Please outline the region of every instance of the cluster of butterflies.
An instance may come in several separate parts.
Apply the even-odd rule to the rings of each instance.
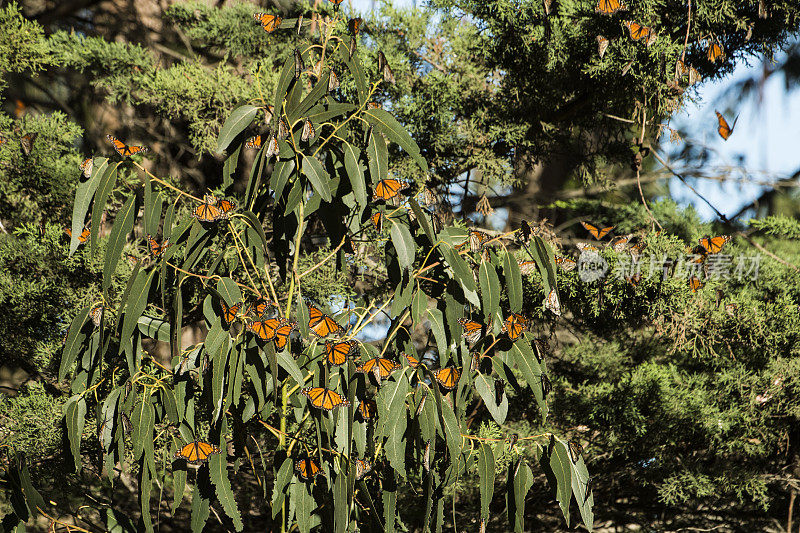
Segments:
[[[721,235],[719,236],[705,236],[700,238],[697,245],[691,249],[691,253],[696,256],[692,262],[702,264],[706,268],[706,262],[709,256],[720,252],[725,245],[733,239],[728,235]],[[696,275],[692,275],[688,280],[689,287],[695,292],[704,286],[703,282]]]
[[[205,194],[203,200],[193,211],[191,216],[202,223],[211,223],[228,219],[230,211],[234,210],[237,206],[235,202],[224,198],[220,199],[213,195]]]
[[[149,151],[149,147],[134,145],[128,145],[109,133],[106,136],[116,152],[120,157],[124,158]],[[90,178],[93,171],[93,158],[90,157],[84,160],[80,165],[80,170],[85,178]]]
[[[467,246],[471,253],[480,253],[483,261],[488,261],[488,247],[500,238],[490,236],[484,231],[470,229],[466,239],[455,248],[460,250]],[[557,316],[561,316],[561,306],[556,289],[552,288],[542,302],[545,307]],[[531,260],[517,262],[522,274],[527,275],[532,274],[538,270],[536,262]],[[556,257],[556,262],[561,263],[562,267],[566,268],[570,270],[575,267],[575,262],[566,258]],[[563,262],[570,261],[572,264],[571,268]],[[477,280],[477,274],[474,268],[473,275]],[[523,228],[527,226],[525,222]]]

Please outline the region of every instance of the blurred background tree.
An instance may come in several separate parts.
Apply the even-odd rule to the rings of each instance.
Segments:
[[[441,217],[501,229],[518,227],[521,219],[550,222],[541,229],[557,247],[584,237],[578,218],[616,225],[620,234],[654,227],[643,199],[663,229],[651,251],[679,255],[705,233],[739,231],[789,264],[766,258],[757,283],[733,281],[694,294],[681,283],[649,280],[634,288],[622,281],[608,286],[583,284],[574,273],[562,277],[566,320],[540,322],[552,341],[551,370],[557,376],[551,424],[582,442],[595,481],[597,524],[674,530],[686,527],[754,530],[788,528],[798,481],[798,350],[798,248],[796,174],[763,186],[763,194],[736,217],[710,224],[669,200],[671,173],[653,157],[670,158],[689,184],[735,173],[708,173],[709,150],[670,121],[704,84],[729,77],[738,64],[763,60],[768,67],[731,89],[732,99],[756,98],[767,77],[783,75],[789,88],[797,84],[799,2],[755,0],[640,1],[611,16],[597,14],[595,0],[437,0],[414,10],[383,3],[366,18],[359,51],[372,66],[379,49],[385,53],[397,82],[375,98],[407,125],[432,170],[425,176],[393,151],[392,173],[433,187],[444,200]],[[0,79],[5,113],[0,117],[0,312],[11,319],[0,324],[0,371],[16,377],[2,383],[1,442],[27,452],[39,486],[52,487],[71,465],[64,464],[58,413],[68,391],[55,380],[61,340],[77,306],[98,300],[99,260],[84,249],[67,259],[64,234],[83,157],[107,149],[106,134],[147,144],[154,155],[144,163],[151,172],[196,195],[220,187],[235,195],[247,181],[241,169],[226,181],[223,155],[214,153],[217,134],[230,109],[261,94],[273,94],[282,60],[295,48],[291,31],[266,34],[251,18],[256,9],[290,15],[310,10],[308,3],[175,3],[81,0],[0,2]],[[553,530],[563,526],[545,502],[553,496],[539,479],[528,502],[529,523]],[[127,195],[142,191],[133,175],[111,192],[112,206],[96,224],[111,220]],[[328,272],[321,286],[381,291],[346,274]],[[58,498],[58,513],[68,517],[85,499],[78,484]],[[630,19],[652,28],[656,38],[649,44],[632,40],[622,21]],[[530,432],[525,411],[511,412],[505,431]],[[458,511],[465,524],[478,504],[473,486]],[[759,252],[741,237],[732,249],[737,255]],[[30,154],[19,148],[22,136],[36,134]],[[679,58],[700,82],[675,73]],[[124,507],[123,486],[106,505]],[[712,62],[707,51],[716,42],[725,54]],[[26,421],[26,413],[50,413],[34,425]],[[688,141],[662,147],[659,141],[669,136]],[[476,407],[475,425],[491,420]],[[728,313],[714,289],[739,312]],[[131,268],[124,260],[118,265],[120,280]],[[783,216],[748,223],[747,217]],[[330,3],[316,1],[318,9],[332,11]],[[145,250],[131,246],[126,252],[142,256]],[[344,79],[343,91],[355,91],[352,82]],[[598,36],[609,40],[601,54]],[[308,242],[310,259],[319,245]],[[725,113],[733,125],[736,107]],[[735,127],[732,139],[748,133]],[[172,525],[181,530],[180,513]]]

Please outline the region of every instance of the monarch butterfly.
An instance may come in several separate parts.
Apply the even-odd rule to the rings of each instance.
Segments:
[[[606,15],[612,15],[619,11],[625,10],[627,9],[626,5],[619,0],[599,0],[598,4],[595,9],[595,11]]]
[[[363,19],[360,17],[349,19],[348,24],[348,29],[353,35],[357,35],[359,33],[361,25],[363,24]]]
[[[596,37],[598,49],[598,53],[601,59],[603,58],[606,51],[610,43],[609,39],[608,39],[601,35],[599,35]]]
[[[90,311],[89,315],[92,321],[96,327],[99,327],[101,323],[102,315],[104,311],[104,307],[101,303],[93,307]]]
[[[382,104],[378,102],[371,102],[367,103],[366,109],[370,110],[371,109],[382,109]]]
[[[392,70],[387,61],[385,56],[382,51],[378,51],[378,70],[381,71],[384,81],[388,83],[395,84],[396,81]]]
[[[168,240],[167,240],[160,244],[149,234],[145,237],[147,238],[150,251],[153,256],[157,258],[163,256],[164,253],[171,245]]]
[[[333,9],[337,9],[339,6],[343,1],[344,0],[329,0],[330,2],[334,4],[335,8]]]
[[[407,353],[403,352],[402,353],[402,354],[408,363],[412,368],[418,368],[420,364],[420,360],[413,356]]]
[[[634,261],[638,260],[638,258],[645,246],[645,241],[640,241],[629,248],[629,252],[631,256]]]
[[[615,252],[620,253],[625,250],[625,249],[630,242],[634,235],[628,234],[630,235],[620,236],[615,238],[610,241],[609,245]]]
[[[299,79],[302,73],[305,69],[305,65],[303,60],[302,55],[298,49],[294,49],[295,71],[295,79]]]
[[[448,390],[454,389],[458,382],[460,376],[460,372],[457,368],[449,367],[433,371],[433,375],[437,382],[444,388]]]
[[[313,407],[330,411],[341,406],[349,406],[350,402],[346,400],[336,392],[322,387],[307,387],[301,390],[301,393],[309,398]]]
[[[430,438],[426,443],[423,456],[423,466],[426,472],[430,470],[430,445],[431,443]]]
[[[724,51],[720,44],[714,41],[709,47],[707,51],[707,59],[713,63],[715,63],[718,58],[724,58]]]
[[[396,370],[401,368],[401,365],[395,361],[386,358],[377,357],[368,360],[356,368],[357,372],[364,373],[375,372],[376,378],[379,374],[381,379],[385,379]]]
[[[349,341],[339,342],[333,342],[329,341],[325,343],[325,350],[329,364],[333,366],[338,366],[344,364],[353,351],[358,349],[358,342],[354,340]]]
[[[481,358],[481,354],[480,351],[476,351],[471,353],[471,358],[470,371],[472,372],[476,372],[479,368]]]
[[[109,134],[105,137],[112,143],[113,147],[118,154],[122,157],[128,157],[140,153],[147,152],[149,148],[142,146],[130,146],[124,143],[112,135]]]
[[[280,25],[283,19],[279,16],[260,12],[253,14],[254,19],[260,23],[262,27],[266,32],[270,33],[276,30]]]
[[[309,306],[309,327],[316,336],[325,337],[329,335],[341,335],[345,333],[345,329],[332,318],[314,306]]]
[[[572,462],[576,464],[580,459],[583,451],[583,447],[576,441],[570,440],[568,443],[568,448],[570,456]]]
[[[226,199],[221,199],[217,201],[216,205],[223,214],[225,214],[232,210],[236,208],[236,204],[234,201]]]
[[[277,139],[274,135],[270,138],[265,155],[268,158],[278,155],[280,151],[280,147]]]
[[[368,460],[364,459],[356,459],[355,462],[355,479],[360,480],[372,471],[373,465]]]
[[[738,120],[738,115],[736,118],[733,125],[730,127],[727,121],[722,114],[717,111],[715,111],[718,121],[718,128],[717,130],[720,136],[725,140],[727,140],[733,132],[733,131]]]
[[[247,324],[246,328],[257,336],[263,340],[272,340],[276,338],[278,328],[284,324],[285,320],[284,318],[270,318],[260,321],[252,321]]]
[[[557,294],[555,288],[552,288],[544,301],[544,306],[556,315],[559,316],[561,315],[561,310],[560,301]]]
[[[429,391],[428,387],[421,383],[416,387],[422,390],[421,394],[421,398],[418,405],[415,413],[415,417],[419,417],[423,411],[425,403],[427,399]]]
[[[296,35],[300,37],[301,33],[303,25],[303,15],[302,13],[298,15],[298,16],[295,27],[296,31]]]
[[[243,302],[239,302],[229,307],[224,300],[220,300],[220,305],[223,311],[222,316],[223,319],[226,324],[230,324],[234,321],[240,310]]]
[[[295,461],[294,467],[300,478],[306,481],[311,480],[321,473],[320,465],[313,459],[308,457]]]
[[[220,454],[221,450],[216,445],[201,441],[195,441],[181,447],[175,454],[176,458],[185,459],[188,463],[195,464],[199,464],[207,461],[209,456],[215,454]]]
[[[383,214],[380,212],[375,212],[370,218],[371,222],[379,233],[382,231],[383,221]]]
[[[407,189],[410,183],[392,178],[379,181],[375,188],[373,196],[373,200],[382,200],[387,201],[398,196],[402,190]]]
[[[78,238],[79,245],[85,243],[88,239],[91,233],[91,228],[85,227],[82,231]],[[71,238],[72,236],[72,230],[68,228],[64,230],[67,235]]]
[[[538,271],[538,267],[535,261],[522,261],[518,263],[521,274],[525,275],[529,275],[534,273]],[[558,263],[558,256],[556,256],[556,263]]]
[[[635,274],[625,276],[625,280],[631,285],[635,287],[639,284],[642,278],[641,274],[640,272],[636,272]]]
[[[724,235],[720,236],[713,237],[705,236],[699,239],[698,244],[708,253],[714,254],[719,252],[723,247],[727,243],[731,241],[731,237],[728,235]]]
[[[696,276],[692,276],[688,281],[688,284],[694,293],[695,292],[701,288],[702,288],[703,284],[700,279]]]
[[[552,390],[552,386],[548,376],[546,374],[542,373],[540,379],[541,381],[542,393],[545,398]]]
[[[279,352],[284,349],[288,342],[292,331],[297,330],[297,323],[284,320],[284,322],[276,329],[275,334],[274,342],[276,350]]]
[[[562,268],[564,271],[568,272],[574,270],[577,265],[576,261],[570,258],[561,256],[554,256],[555,264]]]
[[[246,311],[246,314],[259,318],[270,308],[275,308],[276,306],[263,298],[258,298],[249,304]]]
[[[600,240],[610,233],[615,227],[615,226],[600,228],[590,223],[581,220],[581,224],[595,239]]]
[[[518,313],[513,313],[504,321],[503,330],[512,341],[517,339],[522,336],[522,333],[527,330],[530,324],[530,319]]]
[[[304,122],[303,129],[301,135],[301,141],[306,142],[312,140],[316,135],[316,131],[313,125],[307,117]]]
[[[461,318],[457,321],[463,328],[463,335],[466,340],[471,343],[475,343],[486,334],[487,327],[483,324],[474,320],[466,318]]]
[[[359,404],[358,408],[358,412],[364,420],[372,419],[377,413],[377,404],[375,400],[369,399],[363,399]]]
[[[21,147],[25,156],[28,157],[32,151],[34,142],[38,135],[38,132],[31,132],[21,137],[20,142]]]
[[[590,244],[586,243],[576,243],[576,247],[582,252],[599,252],[598,248]]]
[[[644,26],[634,21],[624,21],[624,25],[629,31],[630,38],[636,41],[645,39],[649,44],[652,35],[654,35],[652,31],[649,27]]]
[[[334,91],[336,89],[340,87],[340,81],[338,76],[334,70],[331,70],[330,73],[328,83],[328,92]]]
[[[90,178],[93,170],[93,158],[87,158],[80,164],[80,168],[85,178]]]
[[[278,127],[277,140],[283,140],[288,138],[290,129],[288,124],[284,118],[281,118],[278,123]]]
[[[203,203],[197,206],[193,212],[191,217],[195,218],[202,223],[208,223],[215,222],[226,217],[222,210],[212,203],[208,202],[209,198],[206,196]]]
[[[468,244],[471,252],[476,253],[484,249],[485,243],[491,239],[490,235],[484,232],[476,230],[470,230],[467,239],[456,247],[459,249]]]
[[[244,147],[250,149],[260,148],[262,145],[262,135],[257,135],[252,137],[251,137],[244,142]]]

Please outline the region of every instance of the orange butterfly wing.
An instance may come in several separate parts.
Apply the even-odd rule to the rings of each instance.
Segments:
[[[236,208],[236,203],[230,200],[222,199],[217,202],[217,206],[222,213],[227,213],[232,210]]]
[[[703,285],[703,284],[700,279],[695,276],[693,276],[688,280],[688,284],[690,288],[691,288],[693,292],[697,292]]]
[[[202,222],[214,222],[220,219],[222,215],[221,210],[214,205],[203,203],[196,207],[191,216]]]
[[[399,195],[402,190],[407,187],[408,183],[392,178],[390,179],[386,179],[379,181],[375,188],[373,196],[373,200],[389,200]]]
[[[278,328],[284,323],[285,319],[281,318],[269,318],[262,321],[254,321],[247,324],[247,329],[263,340],[273,340],[276,336]]]
[[[301,390],[302,394],[308,397],[311,402],[312,406],[329,411],[341,406],[349,406],[350,402],[346,400],[340,395],[334,391],[321,387],[307,387]]]
[[[611,226],[603,228],[600,228],[594,225],[584,221],[580,221],[581,224],[595,239],[600,240],[610,233],[616,226]]]
[[[707,54],[708,60],[715,64],[716,60],[724,56],[724,52],[720,44],[716,43],[712,43],[708,49]]]
[[[617,12],[626,9],[626,6],[619,0],[599,0],[599,1],[595,9],[596,12],[601,13],[607,15],[612,15]]]
[[[210,455],[221,453],[220,449],[215,445],[201,441],[195,441],[185,445],[176,451],[175,457],[184,459],[188,462],[194,464],[199,464],[207,461]]]
[[[262,26],[266,32],[270,33],[276,30],[280,25],[283,19],[280,16],[271,14],[263,13],[254,13],[253,16]]]
[[[314,334],[320,337],[325,337],[329,335],[341,335],[345,332],[344,328],[329,316],[325,314],[319,309],[317,307],[311,306],[309,309],[309,327]]]
[[[731,236],[724,235],[722,236],[710,237],[708,236],[704,237],[699,240],[699,245],[707,251],[707,252],[712,254],[717,253],[723,248],[723,246],[731,240]]]
[[[374,371],[377,366],[381,379],[384,379],[396,370],[402,367],[400,364],[387,358],[376,357],[367,361],[355,369],[358,372],[367,374]]]
[[[297,322],[289,322],[284,320],[284,322],[276,329],[274,341],[276,349],[279,352],[284,349],[288,342],[292,331],[297,329]]]
[[[463,326],[463,336],[470,342],[475,342],[485,334],[486,328],[483,324],[474,320],[466,318],[462,318],[457,321]]]
[[[524,331],[528,329],[529,323],[529,319],[520,314],[515,313],[510,315],[504,322],[503,331],[507,333],[508,336],[512,341],[518,339]]]
[[[376,415],[377,411],[377,404],[375,400],[369,399],[364,399],[359,403],[358,410],[359,413],[364,420],[372,419]]]
[[[381,232],[383,223],[383,214],[380,212],[375,212],[370,218],[371,221],[375,227],[378,232]]]
[[[220,304],[223,311],[222,317],[226,324],[231,324],[235,319],[241,308],[242,304],[240,301],[232,306],[228,307],[226,303],[222,300],[220,300]]]
[[[726,141],[731,135],[735,126],[736,121],[734,121],[734,126],[730,126],[729,124],[722,114],[715,110],[717,116],[718,122],[718,132],[721,137]]]
[[[312,479],[321,473],[321,468],[317,462],[309,457],[306,457],[295,461],[295,470],[298,474],[300,478],[307,481]]]
[[[358,345],[358,341],[350,340],[352,341],[340,342],[333,342],[329,341],[325,343],[325,350],[327,355],[327,359],[330,365],[337,366],[344,364],[352,351],[356,349]]]
[[[454,389],[458,382],[460,376],[460,372],[458,369],[450,367],[450,368],[439,369],[433,373],[435,379],[442,387],[448,390]]]
[[[408,363],[412,368],[418,368],[420,365],[420,360],[413,356],[409,354],[405,353],[401,354],[404,356]]]
[[[116,152],[122,157],[128,157],[135,154],[145,152],[149,150],[147,147],[141,146],[130,146],[121,141],[113,135],[108,134],[107,138],[112,144]]]
[[[244,148],[260,148],[262,145],[262,139],[261,135],[257,135],[250,138],[245,141]]]

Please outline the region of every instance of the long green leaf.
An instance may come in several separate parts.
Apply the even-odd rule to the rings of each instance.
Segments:
[[[146,336],[162,342],[170,342],[170,323],[164,320],[147,316],[140,316],[137,322],[139,330]]]
[[[113,189],[116,183],[117,175],[117,171],[119,163],[109,165],[105,163],[98,187],[94,197],[94,201],[92,207],[92,219],[90,241],[91,250],[93,254],[97,249],[100,224],[103,212],[105,209],[107,200]]]
[[[107,158],[95,158],[93,162],[93,170],[90,178],[86,181],[79,184],[76,193],[73,208],[71,226],[71,236],[69,253],[70,257],[77,249],[80,243],[78,239],[84,227],[86,214],[101,178],[108,168],[108,162]],[[94,225],[99,225],[99,219],[94,221]]]
[[[554,444],[550,446],[550,452],[547,463],[556,481],[556,497],[568,528],[570,525],[570,518],[569,507],[571,495],[571,472],[569,454],[565,444],[561,441],[555,440]]]
[[[125,310],[120,337],[124,349],[129,350],[132,345],[132,335],[137,326],[139,319],[146,308],[151,284],[156,270],[145,271],[143,270],[138,272],[136,279],[132,287]]]
[[[370,133],[367,148],[367,152],[370,174],[373,184],[388,177],[388,149],[384,137],[373,129]]]
[[[59,369],[59,381],[62,381],[74,363],[87,335],[83,332],[83,325],[86,321],[90,309],[88,307],[80,310],[73,320],[69,328],[65,344],[62,350],[62,354]]]
[[[420,153],[419,147],[401,124],[389,113],[382,109],[369,109],[364,112],[364,118],[377,129],[407,152],[423,171],[427,172],[428,168],[427,163]]]
[[[141,403],[135,407],[131,420],[133,427],[133,435],[132,435],[134,454],[134,458],[138,460],[144,451],[145,447],[148,442],[152,445],[155,419],[155,414],[153,405],[148,397],[143,397]]]
[[[358,95],[359,104],[364,106],[368,93],[367,80],[357,52],[355,52],[350,58],[350,52],[346,46],[340,46],[339,48],[341,59],[347,66],[351,73],[355,82]]]
[[[330,177],[317,159],[311,156],[304,156],[302,166],[302,172],[308,177],[311,184],[314,189],[326,202],[330,202],[332,197],[330,186]]]
[[[494,267],[489,261],[482,261],[479,268],[479,280],[481,288],[481,294],[483,306],[483,313],[487,323],[491,323],[494,315],[499,313],[500,295],[500,285],[498,277]]]
[[[201,495],[198,484],[194,484],[192,494],[191,517],[190,526],[193,533],[202,533],[203,530],[210,514],[210,503],[209,499]]]
[[[518,313],[522,310],[523,298],[523,291],[521,274],[518,263],[513,254],[507,251],[504,255],[503,272],[505,279],[509,302],[510,311],[514,313]]]
[[[220,131],[217,142],[217,153],[222,153],[230,144],[253,120],[259,108],[249,104],[245,104],[235,109],[226,120]]]
[[[81,438],[84,426],[87,405],[83,396],[77,395],[70,398],[64,406],[64,413],[71,453],[73,457],[75,469],[78,473],[81,469],[81,459],[80,450]]]
[[[287,107],[287,115],[291,124],[299,118],[303,117],[322,97],[328,93],[329,73],[322,75],[322,76],[312,89],[300,103],[293,109]]]
[[[344,160],[345,168],[356,200],[359,206],[363,209],[367,204],[367,193],[364,174],[362,168],[359,164],[359,153],[353,145],[345,141],[343,142]]]
[[[487,409],[497,424],[501,425],[505,422],[508,412],[509,405],[507,394],[503,394],[500,404],[497,403],[496,391],[494,390],[497,385],[492,377],[479,373],[474,380],[474,384],[477,391],[483,400]]]
[[[478,451],[478,467],[481,508],[481,518],[487,520],[489,515],[489,506],[493,497],[495,476],[495,459],[491,447],[486,443],[482,443]]]
[[[522,533],[524,530],[524,520],[525,498],[533,483],[533,473],[525,460],[520,458],[516,465],[512,464],[509,466],[508,485],[508,490],[506,497],[509,521],[515,533]]]
[[[396,222],[392,219],[391,239],[397,253],[398,261],[402,268],[407,269],[413,265],[416,252],[416,244],[407,226]]]
[[[241,515],[235,500],[227,470],[227,457],[224,452],[221,454],[215,454],[210,456],[208,461],[211,480],[215,487],[217,498],[226,513],[231,519],[237,531],[242,531],[244,526],[242,520]]]
[[[113,275],[122,252],[128,234],[132,231],[135,217],[135,195],[131,195],[117,214],[115,221],[109,236],[104,263],[102,288],[107,300],[109,299],[106,293],[113,280]]]
[[[516,341],[509,352],[520,371],[533,392],[540,410],[544,422],[548,412],[548,408],[542,391],[541,378],[543,371],[536,358],[527,340],[523,338]]]
[[[294,57],[290,55],[285,61],[276,88],[272,121],[273,123],[273,130],[277,132],[277,124],[283,114],[283,101],[290,86],[294,79]]]
[[[272,517],[275,518],[282,508],[286,493],[286,488],[290,481],[294,470],[294,462],[291,458],[287,457],[281,465],[275,477],[273,492],[271,503],[272,511]]]
[[[480,306],[480,302],[475,283],[471,270],[465,261],[452,246],[442,243],[439,247],[447,263],[451,267],[453,274],[453,279],[461,285],[468,300],[475,306]]]

